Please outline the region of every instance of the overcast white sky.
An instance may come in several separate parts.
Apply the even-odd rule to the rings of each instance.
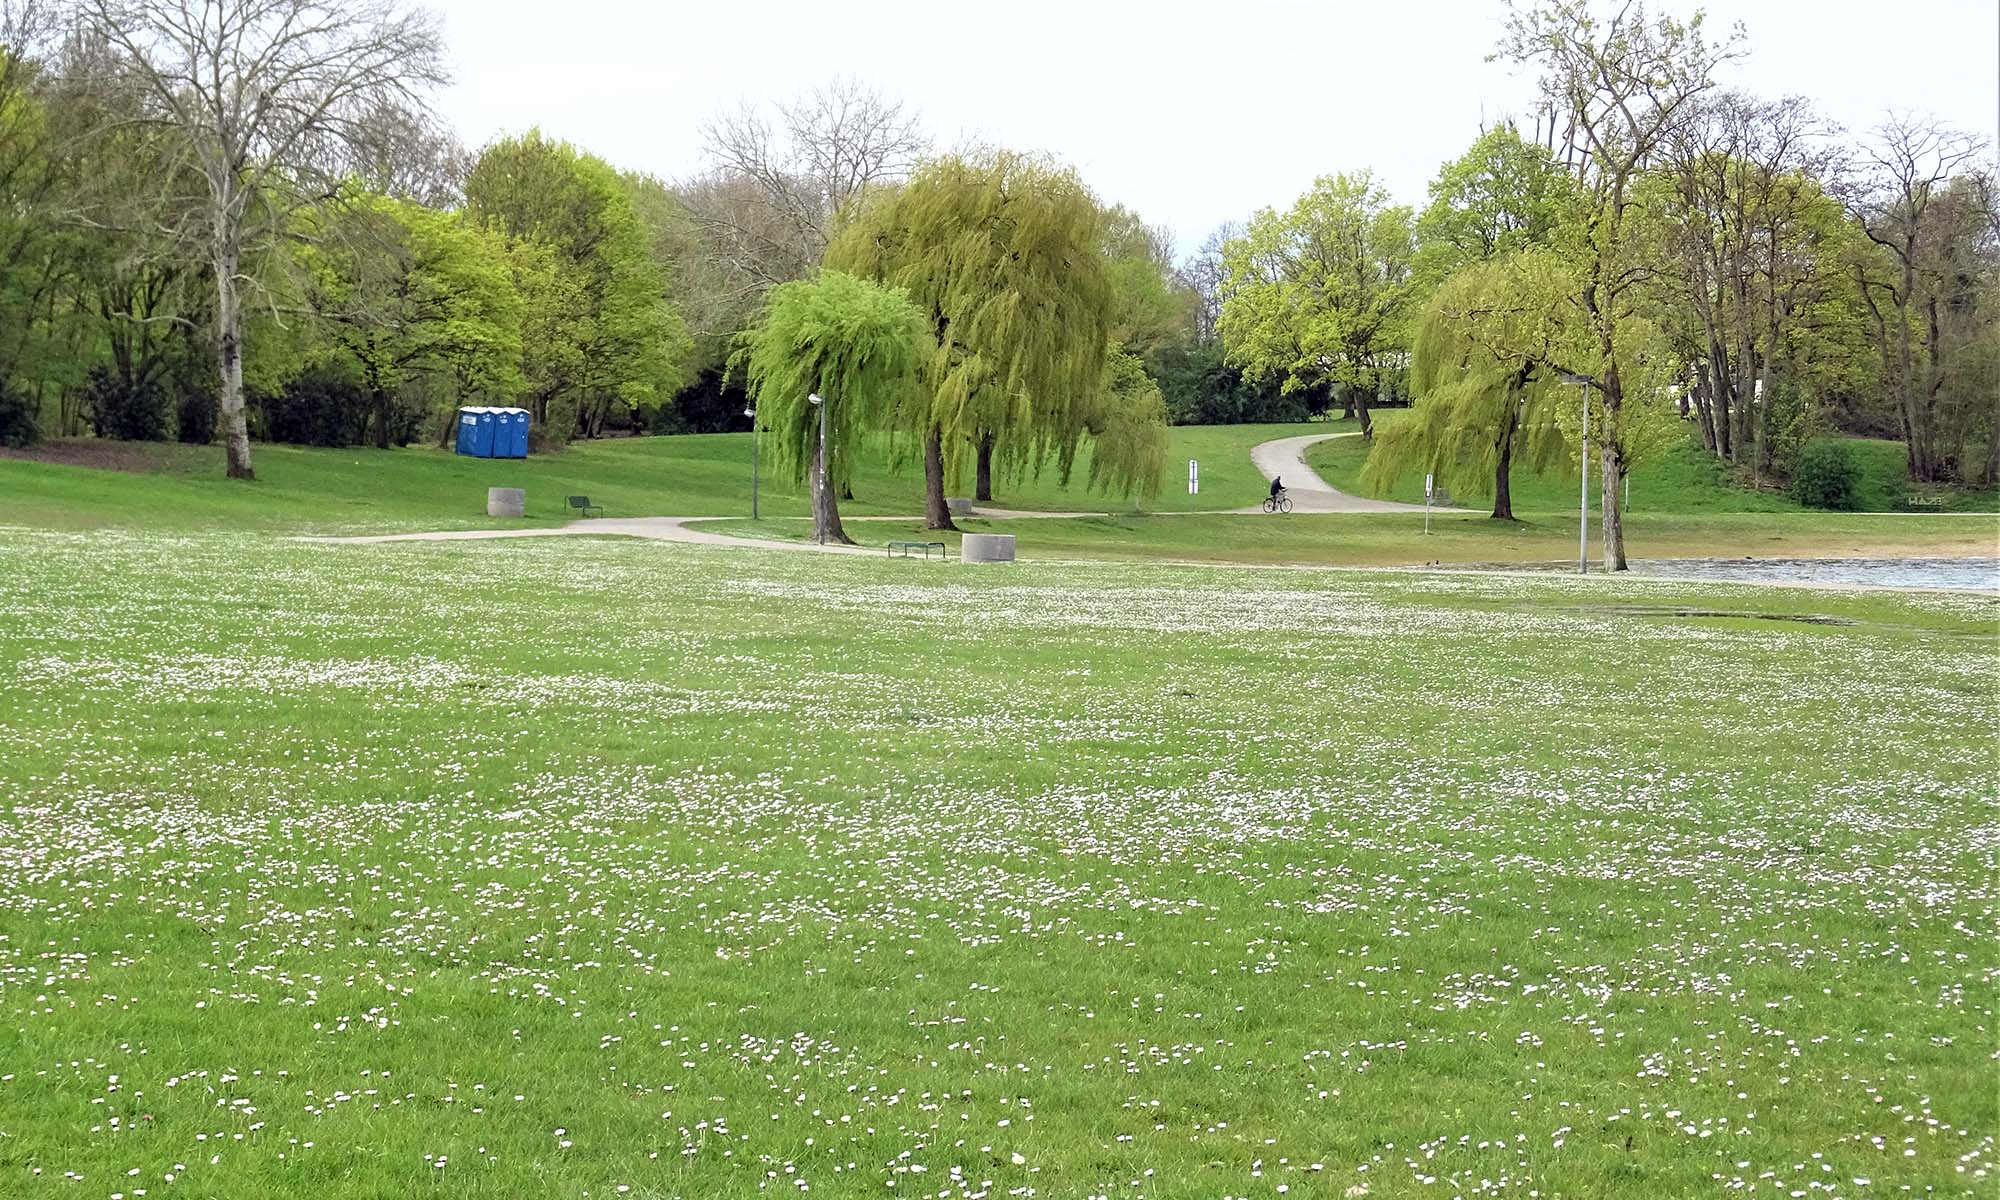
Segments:
[[[1217,223],[1291,201],[1318,175],[1370,166],[1400,200],[1421,204],[1426,182],[1490,120],[1524,110],[1532,82],[1505,64],[1483,62],[1499,33],[1499,0],[989,0],[980,4],[946,0],[634,0],[427,0],[443,17],[456,80],[439,107],[470,146],[536,125],[624,167],[679,179],[700,169],[699,124],[724,106],[784,98],[839,74],[911,102],[943,143],[968,135],[1011,147],[1049,151],[1076,165],[1099,195],[1171,227],[1189,250]],[[1867,129],[1889,109],[1930,114],[1993,139],[2000,121],[2000,5],[1994,0],[1712,0],[1710,21],[1746,25],[1751,53],[1726,81],[1767,95],[1805,94],[1849,129]]]

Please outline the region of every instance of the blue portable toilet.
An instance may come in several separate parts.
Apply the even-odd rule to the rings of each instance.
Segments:
[[[530,416],[527,410],[516,408],[507,411],[505,456],[519,458],[528,457],[528,443]],[[496,454],[502,452],[496,447]]]
[[[493,457],[495,452],[495,436],[499,426],[499,413],[490,408],[477,409],[478,424],[475,434],[473,454],[478,457]]]
[[[458,454],[486,458],[524,458],[528,456],[530,413],[525,409],[506,407],[468,406],[460,409],[458,431],[455,449]]]

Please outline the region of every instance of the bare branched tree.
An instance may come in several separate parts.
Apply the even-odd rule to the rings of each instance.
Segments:
[[[1733,91],[1701,98],[1690,121],[1670,135],[1662,175],[1672,186],[1656,197],[1665,237],[1657,266],[1673,309],[1689,317],[1676,331],[1691,369],[1691,398],[1703,442],[1720,457],[1764,467],[1765,406],[1756,397],[1773,398],[1786,330],[1807,307],[1825,295],[1839,271],[1819,243],[1838,209],[1823,185],[1838,172],[1839,152],[1831,140],[1834,131],[1802,97],[1767,101]]]
[[[304,210],[333,201],[344,177],[379,169],[397,123],[384,121],[384,112],[423,113],[429,90],[445,80],[440,36],[433,17],[421,10],[405,10],[390,0],[81,0],[85,28],[108,43],[124,62],[107,86],[136,86],[143,94],[144,121],[167,130],[191,177],[201,181],[194,197],[166,197],[161,231],[207,265],[215,290],[214,325],[220,415],[230,477],[253,478],[243,394],[242,337],[245,290],[259,287],[254,265]]]
[[[1223,300],[1223,285],[1227,275],[1223,261],[1224,248],[1229,242],[1242,236],[1245,229],[1240,221],[1228,221],[1212,230],[1195,254],[1178,269],[1179,277],[1195,298],[1192,312],[1194,339],[1202,343],[1212,343],[1219,338],[1218,326]]]
[[[1982,139],[1919,117],[1891,116],[1862,150],[1862,175],[1849,199],[1851,210],[1878,253],[1855,264],[1856,277],[1872,321],[1904,434],[1909,475],[1919,481],[1944,481],[1957,472],[1961,446],[1941,434],[1940,404],[1946,397],[1949,302],[1962,274],[1958,263],[1967,215],[1991,237],[1997,224],[1967,201],[1984,187],[1975,180],[1986,145]]]
[[[819,263],[842,211],[870,190],[905,178],[929,145],[915,113],[857,81],[838,79],[790,102],[775,105],[775,120],[747,105],[709,121],[702,130],[709,173],[682,188],[683,199],[744,288],[758,294],[772,285],[806,276]]]

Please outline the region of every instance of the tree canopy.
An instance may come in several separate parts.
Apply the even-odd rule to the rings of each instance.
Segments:
[[[1414,242],[1413,215],[1409,207],[1394,204],[1368,171],[1320,178],[1287,212],[1266,209],[1254,216],[1244,235],[1223,248],[1224,296],[1218,327],[1230,357],[1251,379],[1281,378],[1284,390],[1333,389],[1359,412],[1365,436],[1371,432],[1369,405],[1399,384],[1407,352],[1407,307]]]
[[[835,270],[824,270],[813,280],[788,282],[771,289],[761,320],[740,336],[734,361],[743,368],[756,411],[759,436],[768,430],[777,467],[809,486],[817,538],[848,543],[839,519],[836,498],[850,483],[853,451],[867,430],[907,423],[907,410],[919,406],[918,370],[930,342],[924,318],[903,290],[883,287]]]
[[[932,528],[952,528],[944,493],[947,474],[956,474],[968,452],[992,454],[1018,472],[1054,457],[1066,475],[1085,427],[1087,406],[1102,385],[1115,296],[1102,252],[1101,210],[1073,172],[1036,158],[1000,151],[930,160],[900,190],[879,194],[862,206],[828,252],[828,264],[903,289],[925,315],[933,345],[920,373],[925,402],[909,410],[904,423],[924,443],[926,518]]]

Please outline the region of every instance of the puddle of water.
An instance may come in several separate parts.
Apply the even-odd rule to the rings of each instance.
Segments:
[[[1634,565],[1639,574],[1685,575],[1752,582],[1808,583],[1841,586],[1861,585],[1900,588],[1934,588],[2000,593],[2000,558],[1897,558],[1891,559],[1717,559],[1650,560]]]
[[[1788,622],[1815,625],[1854,627],[1861,623],[1849,618],[1819,614],[1754,612],[1667,605],[1579,605],[1569,606],[1569,611],[1617,616],[1689,618],[1726,618]]]
[[[1942,589],[2000,594],[2000,557],[1961,558],[1737,559],[1636,559],[1631,562],[1631,574],[1642,576],[1665,576],[1759,583],[1813,584],[1834,587],[1861,586]],[[1539,565],[1528,569],[1557,570],[1574,569]],[[1517,566],[1496,569],[1523,569]]]

